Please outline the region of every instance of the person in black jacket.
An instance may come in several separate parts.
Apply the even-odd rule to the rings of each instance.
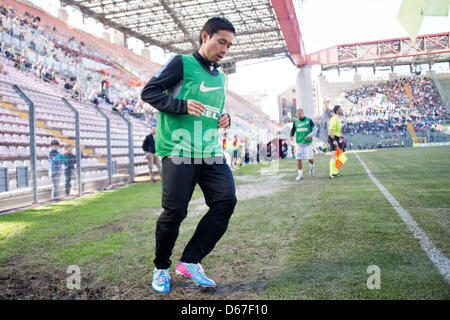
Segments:
[[[155,184],[156,181],[153,176],[153,165],[157,165],[158,171],[161,177],[162,177],[162,171],[161,164],[159,158],[155,153],[155,144],[154,135],[156,131],[156,127],[151,127],[150,131],[151,130],[149,135],[147,135],[143,143],[142,147],[145,153],[148,163],[150,175],[151,182]]]

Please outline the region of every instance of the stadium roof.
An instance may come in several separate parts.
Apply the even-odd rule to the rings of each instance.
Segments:
[[[198,39],[200,31],[207,19],[213,16],[223,16],[232,22],[236,30],[236,39],[229,53],[224,59],[222,63],[279,55],[289,55],[289,51],[296,53],[302,49],[288,50],[279,21],[297,22],[295,15],[289,19],[277,18],[274,7],[279,9],[281,3],[283,13],[292,12],[293,8],[292,1],[249,0],[247,1],[229,0],[73,0],[60,0],[64,4],[78,7],[83,14],[93,18],[107,26],[117,29],[127,35],[141,40],[147,45],[154,45],[175,53],[191,53],[199,47]],[[290,36],[290,29],[285,33]]]

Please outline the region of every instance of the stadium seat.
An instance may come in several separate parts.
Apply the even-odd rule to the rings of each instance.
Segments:
[[[14,163],[11,161],[3,161],[3,167],[5,167],[9,169],[14,169]]]
[[[46,185],[50,185],[51,183],[50,178],[47,176],[42,176],[40,179],[39,183],[44,186]]]
[[[14,161],[14,167],[19,167],[24,166],[24,163],[22,161],[18,160]]]
[[[10,180],[9,183],[9,191],[13,191],[17,189],[17,185],[16,180]]]

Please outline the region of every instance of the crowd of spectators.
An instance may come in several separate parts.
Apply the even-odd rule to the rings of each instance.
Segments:
[[[135,116],[140,117],[146,120],[146,123],[150,126],[156,125],[155,118],[156,120],[157,110],[149,104],[144,101],[140,100],[141,99],[135,96],[127,99],[116,99],[112,106],[113,110],[124,114],[128,113]]]
[[[102,55],[96,48],[90,48],[83,42],[73,36],[69,38],[58,33],[54,26],[48,26],[41,22],[41,18],[28,13],[20,14],[10,7],[0,4],[0,31],[4,34],[26,42],[28,48],[12,44],[12,40],[4,36],[0,38],[0,49],[7,59],[14,61],[14,66],[18,69],[62,88],[73,98],[96,105],[104,102],[110,105],[113,111],[131,115],[143,119],[149,127],[156,126],[157,116],[157,110],[135,96],[117,97],[117,94],[111,94],[111,84],[116,86],[114,93],[124,85],[114,78],[106,75],[99,79],[98,70],[88,69],[83,65],[83,58],[92,59],[97,62],[112,62],[111,57]],[[239,117],[251,121],[255,121],[253,112],[236,107],[235,110],[239,110]],[[233,105],[236,99],[230,99],[228,103]],[[55,66],[65,65],[64,70]],[[87,71],[80,74],[79,69]],[[0,74],[3,67],[0,63]],[[30,55],[30,51],[35,53]]]
[[[411,76],[383,82],[364,85],[359,88],[347,91],[344,96],[354,105],[346,110],[345,125],[343,129],[343,134],[355,134],[360,133],[369,135],[384,132],[402,132],[406,133],[407,127],[407,122],[411,122],[416,131],[443,131],[444,127],[440,124],[445,118],[447,112],[446,107],[441,104],[438,94],[434,88],[431,78],[427,76]]]
[[[78,42],[72,36],[67,42],[58,37],[55,28],[44,27],[40,26],[41,19],[26,12],[23,16],[16,13],[13,8],[0,4],[0,31],[11,36],[28,42],[32,50],[47,58],[48,66],[38,58],[35,62],[29,61],[25,49],[20,50],[0,42],[0,50],[6,58],[14,62],[14,66],[21,71],[30,73],[46,82],[51,82],[60,86],[75,99],[91,102],[95,105],[104,102],[112,106],[112,110],[125,114],[129,114],[144,119],[150,127],[156,125],[156,116],[157,110],[135,97],[110,99],[110,82],[113,80],[105,75],[96,85],[97,89],[93,89],[85,94],[76,75],[71,74],[66,71],[62,74],[57,74],[52,65],[54,61],[75,67],[81,62],[80,53],[99,56],[96,49],[88,48],[82,41]],[[88,76],[86,81],[95,81],[94,77]],[[3,73],[3,65],[0,64],[0,73]]]
[[[82,90],[79,84],[76,80],[76,76],[67,73],[57,76],[52,64],[54,62],[64,63],[68,65],[73,66],[80,62],[70,52],[59,47],[48,38],[52,38],[45,30],[49,28],[43,28],[39,25],[41,20],[39,16],[34,16],[26,12],[23,16],[17,14],[12,7],[7,8],[0,3],[0,31],[5,34],[18,38],[20,40],[25,40],[30,45],[30,49],[46,56],[50,62],[48,66],[38,59],[32,63],[26,53],[27,48],[15,48],[2,42],[0,45],[0,50],[6,58],[14,62],[14,67],[24,72],[31,73],[46,82],[50,82],[61,85],[66,90],[72,93],[72,98],[81,98],[82,94]]]

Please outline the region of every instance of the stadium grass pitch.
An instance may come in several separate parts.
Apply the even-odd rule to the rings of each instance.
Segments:
[[[271,164],[275,171],[267,173],[268,164],[250,164],[234,172],[239,200],[227,232],[210,255],[202,263],[207,273],[219,286],[213,290],[199,290],[191,282],[173,277],[172,291],[166,295],[155,294],[151,288],[153,266],[155,222],[161,211],[161,185],[147,183],[135,184],[119,189],[0,216],[0,299],[450,299],[449,286],[390,204],[370,178],[354,154],[348,152],[348,161],[342,169],[343,178],[328,180],[329,155],[316,155],[316,176],[296,181],[296,162],[292,158]],[[450,147],[410,148],[362,151],[358,154],[375,176],[409,213],[440,251],[449,258],[450,206]],[[193,208],[182,225],[173,256],[174,265],[205,211]],[[79,266],[81,273],[81,289],[67,289],[67,268],[71,265]],[[380,271],[380,289],[369,289],[367,267],[377,265]],[[192,200],[201,204],[202,193],[197,187]]]

